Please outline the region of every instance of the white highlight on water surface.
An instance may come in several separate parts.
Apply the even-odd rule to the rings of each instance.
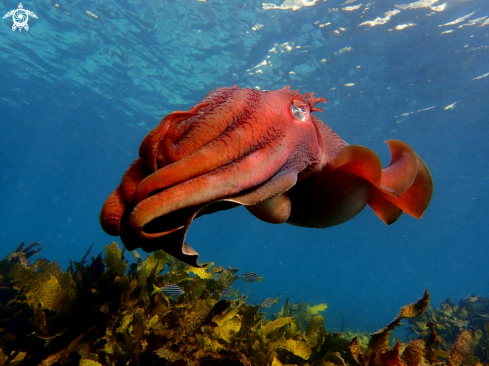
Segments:
[[[444,3],[438,6],[432,6],[429,8],[433,11],[440,12],[444,10],[445,10],[445,9],[447,5],[448,4]]]
[[[489,17],[486,16],[484,16],[482,17],[470,20],[466,23],[462,25],[461,25],[457,28],[461,28],[465,26],[471,26],[476,25],[480,23],[484,24],[485,23],[485,19]],[[478,26],[481,27],[482,25]]]
[[[474,14],[476,12],[473,12],[471,13],[456,19],[454,21],[440,25],[438,25],[439,27],[453,25],[457,24],[462,22]]]
[[[252,68],[253,69],[254,69],[258,68],[262,66],[266,66],[267,65],[267,61],[265,60],[263,61]]]
[[[384,17],[378,17],[372,21],[367,21],[360,24],[360,26],[365,25],[369,25],[372,27],[376,26],[377,25],[381,25],[387,23],[391,18],[393,16],[400,13],[401,11],[397,9],[389,11],[385,13],[384,12]]]
[[[444,110],[454,109],[454,107],[457,102],[455,102],[445,107]]]
[[[435,108],[435,106],[431,106],[423,109],[418,110],[415,112],[407,112],[403,113],[398,116],[394,116],[394,118],[403,117],[407,117],[411,115],[412,114],[421,112],[430,110],[434,108]]]
[[[416,111],[419,112],[425,111],[435,108],[435,106],[431,106],[431,107],[426,108]]]
[[[486,77],[489,76],[489,73],[488,73],[481,75],[472,79],[473,80],[478,80]]]
[[[396,30],[401,30],[411,26],[415,26],[416,24],[409,23],[407,24],[401,24],[395,27]]]
[[[419,1],[418,1],[408,4],[395,5],[397,8],[405,10],[408,9],[415,9],[427,7],[430,7],[437,2],[439,1],[437,0],[421,0]]]
[[[343,7],[342,10],[345,11],[352,11],[357,10],[364,4],[357,4],[359,5],[351,6]]]
[[[95,19],[96,19],[100,18],[96,15],[87,10],[86,9],[86,14],[91,17]]]
[[[440,0],[420,0],[412,3],[404,4],[398,4],[393,6],[398,9],[391,10],[385,13],[383,17],[378,17],[374,20],[366,21],[358,25],[369,25],[372,27],[377,25],[381,25],[387,23],[394,15],[398,14],[403,10],[425,8],[429,8],[435,12],[439,12],[444,11],[447,5],[446,3],[436,6],[432,6]],[[399,25],[395,28],[399,30],[403,29],[410,25],[414,25],[416,24],[407,23],[407,26],[404,24]],[[364,13],[369,7],[370,3],[365,6]],[[431,15],[430,13],[426,15]]]
[[[291,10],[295,11],[298,10],[304,6],[312,6],[316,4],[319,0],[286,0],[279,6],[278,6],[272,3],[262,3],[262,8],[265,10],[270,10],[274,9],[283,10]]]
[[[268,51],[268,52],[277,54],[279,50],[281,52],[279,53],[284,53],[286,51],[292,51],[293,48],[289,45],[289,42],[286,42],[282,44],[274,44],[274,47]]]
[[[345,47],[341,49],[338,51],[340,54],[347,52],[352,51],[352,48],[350,47]]]

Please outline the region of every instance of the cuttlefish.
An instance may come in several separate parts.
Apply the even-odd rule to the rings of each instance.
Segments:
[[[220,88],[211,92],[199,103],[187,111],[176,111],[169,114],[144,138],[139,150],[139,156],[124,174],[120,184],[105,201],[100,217],[102,227],[108,234],[119,236],[128,250],[140,248],[148,252],[160,249],[193,266],[198,266],[198,253],[184,241],[191,222],[199,216],[242,205],[257,218],[269,223],[287,223],[298,226],[314,228],[326,228],[343,223],[353,218],[368,204],[384,223],[392,225],[404,212],[416,218],[421,218],[432,197],[433,181],[428,167],[409,145],[399,140],[386,140],[391,154],[391,163],[384,169],[377,155],[366,147],[348,144],[312,113],[323,111],[315,105],[327,101],[323,98],[316,98],[313,93],[302,94],[287,87],[274,91],[262,91],[234,86]]]

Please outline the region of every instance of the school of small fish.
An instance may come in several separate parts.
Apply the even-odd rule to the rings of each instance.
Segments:
[[[171,298],[176,298],[186,293],[182,288],[175,284],[169,284],[159,287],[153,284],[153,292],[150,294],[153,295],[159,292]],[[252,272],[248,272],[241,275],[241,277],[245,282],[252,283],[256,281],[262,282],[264,276],[259,277],[256,273]],[[270,298],[265,299],[259,306],[265,309],[270,308],[274,304],[278,303],[282,295],[279,295],[276,299]],[[238,297],[239,290],[233,290],[230,286],[222,289],[222,297]],[[222,275],[221,273],[223,269],[219,268],[218,270],[217,268],[213,270],[212,280],[218,281]],[[135,255],[138,260],[140,257]]]

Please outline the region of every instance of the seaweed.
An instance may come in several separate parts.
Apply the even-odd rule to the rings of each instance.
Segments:
[[[409,331],[421,339],[432,344],[433,357],[438,357],[456,366],[462,362],[466,364],[475,364],[479,362],[489,362],[489,299],[482,296],[472,295],[462,299],[456,304],[449,299],[442,301],[439,308],[430,308],[416,319],[409,320]]]
[[[284,303],[280,312],[272,315],[272,320],[281,317],[286,317],[291,316],[293,317],[298,329],[301,331],[305,331],[308,325],[308,323],[312,321],[315,316],[319,315],[319,313],[324,312],[327,308],[327,304],[324,303],[311,306],[312,305],[308,303],[302,302],[291,304],[289,298],[287,298]]]
[[[222,298],[223,291],[239,278],[236,274],[239,270],[208,264],[205,269],[195,269],[160,251],[153,252],[144,260],[134,251],[136,263],[130,264],[116,242],[106,246],[104,252],[87,260],[91,247],[80,262],[73,261],[64,273],[56,263],[41,258],[31,263],[31,257],[41,249],[36,242],[24,248],[23,244],[0,262],[0,365],[80,365],[84,366],[111,365],[254,365],[300,365],[319,366],[374,365],[409,366],[443,364],[455,366],[480,362],[473,350],[487,338],[483,333],[466,329],[459,333],[450,346],[438,336],[433,322],[425,341],[422,337],[407,344],[397,342],[393,345],[388,342],[389,335],[402,319],[414,319],[425,312],[429,303],[429,293],[416,303],[404,307],[392,323],[370,336],[346,333],[330,333],[324,328],[326,304],[311,305],[303,303],[291,304],[288,298],[281,310],[270,319],[266,319],[260,307],[247,304],[245,296],[231,300]],[[170,283],[179,285],[186,294],[170,299],[160,292],[151,295],[153,286],[163,286]]]

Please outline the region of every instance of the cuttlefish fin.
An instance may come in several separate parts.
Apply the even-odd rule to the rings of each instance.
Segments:
[[[380,195],[377,190],[371,190],[369,197],[368,204],[382,221],[386,224],[389,225],[395,222],[401,216],[404,211]]]
[[[417,173],[414,181],[405,193],[396,199],[396,198],[385,195],[383,197],[410,215],[418,219],[422,217],[430,202],[433,192],[433,182],[431,173],[425,163],[419,156],[415,154],[417,162]]]
[[[417,172],[417,156],[407,144],[398,140],[390,140],[386,142],[391,150],[391,161],[388,167],[383,170],[379,157],[371,150],[363,146],[355,145],[348,145],[341,149],[329,164],[331,170],[339,169],[358,176],[366,180],[385,193],[397,197],[403,194],[414,182]]]
[[[412,185],[417,175],[418,165],[417,156],[409,145],[402,141],[398,140],[389,140],[384,142],[386,142],[390,150],[391,156],[391,161],[388,167],[382,169],[381,178],[381,187],[387,187],[394,190],[397,197],[402,196]]]
[[[403,211],[414,217],[418,218],[422,216],[430,201],[433,189],[433,184],[431,174],[425,163],[414,152],[408,144],[398,140],[388,140],[387,143],[391,152],[391,161],[388,167],[382,170],[380,159],[373,151],[363,146],[351,145],[343,147],[329,163],[330,170],[342,170],[358,176],[372,184],[368,203],[381,220],[388,224],[395,222],[401,215]]]

